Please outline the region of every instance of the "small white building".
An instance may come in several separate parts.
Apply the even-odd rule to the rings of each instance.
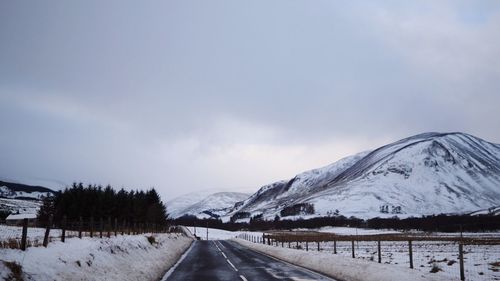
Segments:
[[[30,226],[34,226],[36,223],[37,214],[31,214],[25,213],[27,214],[13,214],[9,215],[6,219],[6,225],[22,226],[23,222],[24,219],[28,219],[28,225]]]

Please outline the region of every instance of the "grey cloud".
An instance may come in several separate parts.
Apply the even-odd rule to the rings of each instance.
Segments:
[[[500,16],[498,3],[442,2],[401,3],[397,1],[366,2],[296,1],[174,1],[137,3],[124,1],[52,1],[43,3],[3,2],[0,6],[0,52],[1,152],[5,157],[1,167],[5,173],[21,178],[25,175],[73,180],[104,181],[121,185],[158,185],[167,196],[178,192],[173,185],[192,190],[222,185],[226,187],[243,185],[222,172],[214,173],[210,161],[226,163],[232,156],[220,161],[216,152],[243,146],[307,147],[311,149],[346,140],[395,139],[424,131],[466,131],[495,142],[500,142],[498,126],[499,83],[497,70],[500,41],[496,32]],[[246,186],[262,184],[270,177],[244,173],[250,163],[234,163],[234,172],[240,171]],[[301,167],[276,167],[276,174],[282,175]],[[306,158],[305,163],[324,162]],[[283,152],[279,161],[287,162]],[[201,176],[193,180],[193,172]]]

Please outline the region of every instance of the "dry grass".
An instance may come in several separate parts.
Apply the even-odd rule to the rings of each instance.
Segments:
[[[18,281],[23,281],[23,273],[22,268],[18,263],[14,262],[8,262],[4,261],[5,266],[10,269],[11,273],[8,277],[9,279],[7,280]]]

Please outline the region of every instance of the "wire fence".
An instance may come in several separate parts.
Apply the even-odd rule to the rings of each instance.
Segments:
[[[338,235],[330,233],[282,232],[273,232],[257,236],[250,233],[242,233],[239,237],[252,242],[306,251],[317,251],[326,252],[349,258],[355,258],[369,261],[402,266],[433,273],[457,280],[500,280],[500,237],[491,236],[485,237],[462,237],[396,234],[364,235]]]
[[[0,226],[3,234],[0,237],[0,248],[20,249],[24,251],[29,247],[47,246],[50,242],[57,241],[65,242],[66,239],[87,237],[96,238],[106,238],[115,237],[119,235],[135,235],[149,233],[182,232],[176,227],[171,227],[163,225],[146,222],[130,222],[124,221],[120,223],[115,219],[108,218],[107,220],[103,219],[95,220],[92,218],[88,220],[68,221],[64,220],[57,228],[52,224],[44,228],[36,227],[30,225],[28,219],[22,220],[21,226],[10,226],[4,225]]]

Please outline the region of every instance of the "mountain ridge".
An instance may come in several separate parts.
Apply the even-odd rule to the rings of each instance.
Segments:
[[[335,213],[364,217],[368,216],[393,215],[392,211],[384,212],[391,207],[399,215],[419,215],[442,212],[465,212],[500,205],[500,145],[492,143],[465,133],[456,132],[444,133],[430,132],[416,135],[382,146],[372,151],[357,154],[342,159],[325,167],[302,173],[289,180],[279,181],[262,187],[227,216],[231,216],[238,213],[261,214],[269,218],[279,214],[284,208],[299,204],[313,204],[316,212],[310,215],[324,215]],[[325,169],[319,180],[314,180],[310,175],[305,179],[301,179],[307,172]],[[425,194],[426,192],[435,195],[439,200]],[[369,206],[368,210],[364,205],[363,201]]]

